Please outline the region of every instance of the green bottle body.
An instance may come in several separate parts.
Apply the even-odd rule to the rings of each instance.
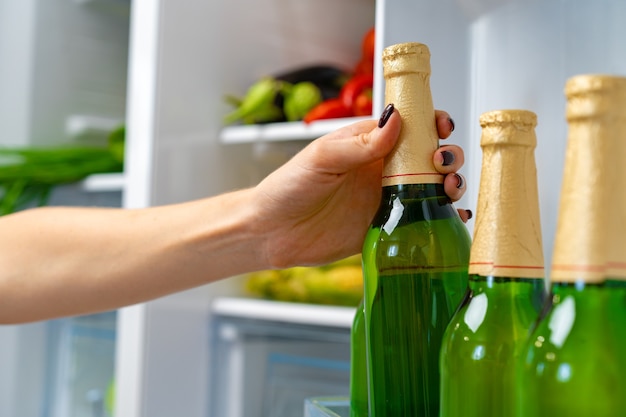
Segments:
[[[529,330],[538,317],[545,294],[544,280],[535,278],[487,277],[471,274],[469,280],[469,287],[461,305],[451,321],[445,334],[441,352],[441,417],[498,417],[510,415],[515,406],[516,362],[529,335]]]
[[[467,229],[445,195],[442,184],[405,184],[384,186],[381,205],[366,237],[363,250],[365,297],[365,325],[367,342],[370,416],[412,416],[439,417],[439,385],[440,381],[438,360],[443,334],[467,287],[467,274],[470,240]]]
[[[625,166],[622,162],[626,141],[626,78],[600,74],[581,74],[568,79],[565,86],[568,139],[550,276],[551,296],[526,346],[519,363],[518,406],[517,417],[567,416],[572,417],[590,416],[595,417],[626,416],[626,293],[622,281],[626,281],[626,216],[626,195],[615,180],[626,175]]]
[[[483,113],[479,119],[482,128],[481,143],[483,157],[473,241],[469,265],[469,286],[464,300],[448,326],[443,340],[440,360],[441,374],[441,417],[493,417],[510,416],[515,406],[515,364],[529,335],[529,330],[538,317],[545,294],[544,267],[534,153],[536,138],[534,131],[537,121],[535,113],[525,110],[508,109]]]
[[[626,291],[612,288],[604,283],[553,283],[551,297],[541,318],[528,341],[518,365],[518,417],[552,417],[557,416],[580,417],[584,416],[603,417],[626,416],[626,379],[624,375],[626,368],[626,347],[624,343],[624,328],[626,324]]]
[[[367,368],[367,362],[365,332],[364,299],[362,300],[356,309],[351,332],[350,383],[350,417],[368,417],[368,391]]]

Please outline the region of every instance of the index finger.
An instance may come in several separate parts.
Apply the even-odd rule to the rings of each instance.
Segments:
[[[384,127],[378,127],[374,120],[363,121],[347,126],[323,136],[312,142],[294,158],[309,169],[315,171],[336,174],[342,174],[383,159],[392,149],[395,144],[400,132],[401,121],[398,111],[393,111]]]

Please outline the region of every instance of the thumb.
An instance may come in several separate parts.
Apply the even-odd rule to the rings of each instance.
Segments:
[[[374,120],[369,120],[355,123],[323,136],[311,143],[301,154],[308,163],[310,169],[332,174],[343,174],[349,171],[365,166],[382,159],[392,150],[397,141],[401,127],[401,118],[398,112],[391,107],[391,114],[386,114],[385,122],[378,122]],[[379,127],[380,123],[384,126]]]

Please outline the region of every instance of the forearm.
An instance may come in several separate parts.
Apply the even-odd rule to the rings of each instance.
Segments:
[[[175,205],[134,210],[67,208],[45,208],[31,210],[0,218],[0,322],[21,322],[107,310],[144,301],[241,273],[266,267],[262,252],[262,234],[252,230],[254,211],[250,204],[250,189],[208,199]]]

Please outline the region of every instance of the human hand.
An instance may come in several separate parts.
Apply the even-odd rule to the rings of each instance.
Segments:
[[[296,265],[312,265],[330,262],[359,252],[369,225],[380,203],[382,166],[383,159],[393,148],[400,132],[401,120],[397,110],[387,108],[378,123],[374,120],[362,121],[332,132],[312,142],[283,166],[264,179],[254,190],[257,207],[256,232],[266,236],[262,250],[269,266],[275,268],[284,268]],[[434,167],[445,176],[444,190],[453,202],[459,200],[466,190],[464,177],[456,172],[464,163],[464,151],[454,144],[439,147],[433,156]],[[436,123],[440,138],[447,139],[454,129],[454,123],[446,112],[436,110]],[[462,220],[466,221],[472,216],[468,210],[459,210]]]

